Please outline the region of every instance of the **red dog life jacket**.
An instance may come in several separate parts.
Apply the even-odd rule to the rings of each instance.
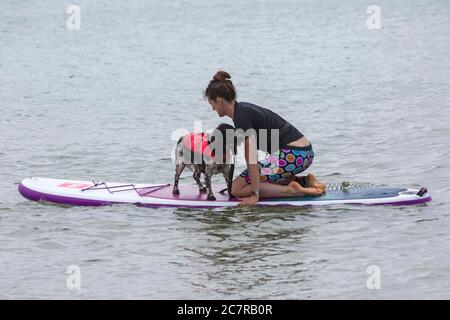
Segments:
[[[183,143],[186,148],[192,152],[194,152],[210,158],[214,158],[214,153],[209,146],[209,144],[208,137],[206,133],[189,133],[183,137]]]

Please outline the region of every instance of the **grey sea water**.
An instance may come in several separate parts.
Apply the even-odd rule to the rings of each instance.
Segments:
[[[450,298],[450,161],[450,115],[450,3],[446,0],[418,1],[296,1],[264,0],[234,1],[202,0],[187,1],[49,0],[1,0],[0,13],[0,298],[62,299],[149,299],[331,299]],[[221,121],[202,97],[202,92],[219,67],[231,73],[240,101],[249,101],[274,110],[294,124],[313,142],[317,156],[310,170],[329,184],[345,180],[397,186],[428,187],[434,201],[428,204],[408,207],[330,206],[321,208],[196,210],[142,208],[131,206],[114,206],[98,208],[53,206],[27,201],[16,190],[21,179],[34,176],[72,179],[164,183],[172,181],[174,168],[169,155],[174,145],[171,133],[180,128],[192,131],[195,121],[203,121],[205,128],[213,128]],[[66,8],[72,3],[81,6],[81,30],[68,29]],[[81,290],[69,290],[67,268],[73,264],[81,268]],[[381,29],[369,30],[367,9],[372,3],[380,8]],[[369,266],[379,268],[380,289],[367,286]],[[191,183],[190,174],[184,174],[182,182]]]

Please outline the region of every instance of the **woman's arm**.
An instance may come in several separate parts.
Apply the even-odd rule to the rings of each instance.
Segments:
[[[251,189],[254,193],[250,196],[242,199],[243,205],[252,205],[257,203],[259,199],[260,181],[260,169],[258,163],[258,156],[257,151],[256,140],[254,136],[250,136],[245,138],[245,158],[247,163],[247,167],[249,175],[251,182]]]

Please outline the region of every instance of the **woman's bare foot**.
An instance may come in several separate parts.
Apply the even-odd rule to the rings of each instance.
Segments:
[[[325,184],[321,182],[311,173],[309,173],[306,177],[308,187],[313,187],[321,189],[324,193],[326,190],[326,184]]]
[[[324,192],[321,188],[315,187],[309,187],[305,188],[301,186],[298,182],[294,181],[291,181],[286,187],[289,194],[293,196],[303,196],[307,195],[316,196],[322,195]]]

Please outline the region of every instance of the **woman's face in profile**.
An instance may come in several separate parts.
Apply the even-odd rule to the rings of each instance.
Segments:
[[[219,117],[223,117],[225,115],[224,104],[224,99],[219,97],[214,100],[210,99],[208,99],[209,104],[211,105],[213,110],[216,111],[219,116]]]

